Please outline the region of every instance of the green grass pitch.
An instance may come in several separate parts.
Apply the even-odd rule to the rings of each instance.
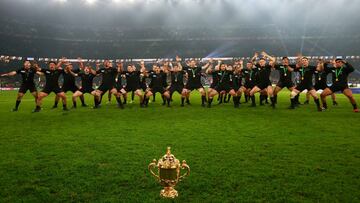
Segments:
[[[0,99],[0,202],[170,202],[159,197],[161,187],[146,169],[153,158],[159,159],[165,152],[167,146],[171,146],[173,154],[181,161],[185,158],[191,169],[191,175],[176,186],[180,196],[174,202],[360,202],[360,114],[353,113],[351,105],[343,95],[337,94],[339,106],[333,107],[328,97],[329,110],[325,112],[317,112],[313,101],[294,110],[288,110],[290,92],[284,91],[279,95],[277,108],[273,110],[268,105],[250,109],[247,104],[241,104],[240,109],[234,109],[231,103],[218,106],[216,101],[211,109],[201,107],[199,93],[193,93],[191,97],[192,105],[181,108],[179,97],[176,93],[171,108],[162,106],[160,97],[146,109],[140,109],[137,101],[121,110],[116,107],[114,97],[111,105],[106,104],[105,97],[101,109],[80,108],[63,113],[60,102],[59,109],[50,109],[53,103],[54,95],[45,98],[42,111],[38,113],[31,113],[34,107],[33,97],[29,94],[25,96],[18,112],[10,112],[15,103],[16,91],[1,91]],[[93,104],[92,97],[87,96],[86,100],[89,105]],[[360,103],[360,95],[355,95],[357,102]],[[68,106],[72,107],[69,94]],[[299,100],[304,101],[303,94]]]

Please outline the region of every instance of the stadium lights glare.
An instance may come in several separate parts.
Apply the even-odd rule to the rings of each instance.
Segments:
[[[86,3],[90,5],[94,4],[96,1],[97,0],[86,0]]]
[[[134,1],[136,0],[112,0],[112,3],[119,5],[130,5],[136,2]]]
[[[61,3],[66,3],[68,1],[66,0],[56,0]]]

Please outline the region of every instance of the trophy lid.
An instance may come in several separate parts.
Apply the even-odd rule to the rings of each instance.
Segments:
[[[173,154],[171,154],[170,147],[167,147],[167,151],[165,155],[159,160],[158,165],[162,168],[169,169],[174,168],[178,168],[180,165],[180,163],[178,159],[177,160]]]

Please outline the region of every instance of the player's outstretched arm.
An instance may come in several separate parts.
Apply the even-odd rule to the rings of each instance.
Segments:
[[[12,72],[5,73],[0,75],[1,76],[13,76],[17,74],[17,72],[15,71],[10,71]]]
[[[180,70],[181,72],[183,68],[181,64],[181,58],[178,56],[176,56],[176,61],[178,66]]]
[[[259,55],[258,52],[255,52],[253,57],[251,59],[252,62],[255,63],[258,56]]]
[[[267,58],[271,61],[269,62],[273,62],[273,64],[276,60],[276,58],[271,56],[264,51],[261,53],[265,58]]]
[[[83,70],[85,69],[83,68],[85,68],[81,57],[78,57],[78,61],[80,69]]]
[[[62,57],[59,61],[56,66],[57,69],[62,69],[62,65],[66,62],[66,58],[64,57]]]

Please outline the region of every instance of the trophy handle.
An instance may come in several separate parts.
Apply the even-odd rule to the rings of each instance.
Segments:
[[[190,172],[190,168],[187,164],[185,160],[183,160],[181,167],[181,169],[186,169],[187,171],[183,176],[182,174],[179,178],[179,182],[180,181],[187,176],[189,176]]]
[[[151,162],[148,166],[149,172],[150,170],[151,176],[152,174],[155,178],[160,179],[160,177],[154,173],[152,169],[156,167],[156,160],[155,158],[152,162],[152,164]]]

